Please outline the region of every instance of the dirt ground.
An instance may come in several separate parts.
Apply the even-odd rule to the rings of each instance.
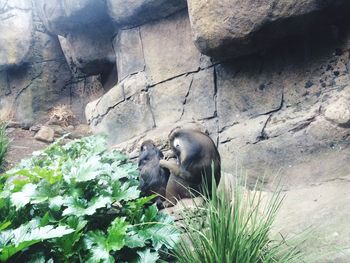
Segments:
[[[6,170],[12,167],[21,160],[28,157],[35,151],[40,150],[44,148],[50,144],[41,142],[34,139],[35,132],[18,128],[10,128],[6,130],[8,136],[10,140],[10,145],[6,157]]]
[[[30,157],[33,152],[46,148],[50,143],[45,142],[36,140],[34,136],[36,132],[27,129],[17,128],[7,128],[6,131],[8,137],[10,141],[10,144],[5,158],[6,162],[5,167],[5,171],[11,168],[25,158]],[[78,124],[78,125],[68,130],[67,128],[63,127],[57,125],[53,126],[55,134],[55,138],[59,138],[64,134],[69,133],[70,135],[66,138],[67,140],[79,138],[83,136],[87,136],[91,135],[90,128],[86,125],[82,124]]]

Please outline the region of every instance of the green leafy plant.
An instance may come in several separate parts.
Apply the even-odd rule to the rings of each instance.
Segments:
[[[104,137],[96,137],[88,137],[63,145],[58,141],[43,151],[35,153],[30,159],[23,160],[19,165],[4,174],[0,180],[0,261],[31,262],[155,262],[169,249],[173,248],[179,237],[179,231],[175,228],[172,220],[168,215],[159,212],[156,206],[148,203],[156,196],[140,197],[137,167],[118,151],[107,151]]]
[[[256,191],[257,187],[252,191],[249,191],[243,186],[237,184],[229,191],[218,191],[214,184],[212,188],[212,196],[210,199],[203,195],[204,202],[200,204],[196,204],[194,209],[186,209],[187,213],[183,215],[183,223],[186,233],[179,243],[174,252],[178,262],[183,263],[210,263],[214,262],[231,263],[266,263],[279,262],[283,263],[302,262],[302,256],[295,245],[291,245],[285,240],[270,240],[270,232],[277,213],[283,201],[283,196],[279,190],[275,191],[270,197],[263,196],[262,192]]]
[[[3,168],[5,160],[5,156],[7,152],[9,144],[9,140],[6,134],[6,125],[4,124],[0,124],[0,170]]]

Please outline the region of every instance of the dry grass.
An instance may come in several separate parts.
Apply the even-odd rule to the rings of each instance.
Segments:
[[[8,105],[6,106],[2,106],[4,107],[0,108],[0,123],[5,123],[5,124],[13,120],[15,115],[15,113],[12,107]]]
[[[48,122],[55,123],[56,123],[62,126],[65,126],[74,125],[76,121],[76,118],[72,110],[71,110],[70,106],[63,104],[53,107],[49,114],[50,121]]]

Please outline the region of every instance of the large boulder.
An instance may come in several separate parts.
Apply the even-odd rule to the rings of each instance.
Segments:
[[[164,19],[134,28],[121,30],[114,40],[114,47],[117,59],[118,79],[121,80],[130,75],[138,72],[145,71],[150,80],[150,84],[153,85],[180,75],[196,71],[201,65],[201,55],[192,42],[190,23],[188,17],[187,12],[180,12]]]
[[[64,35],[68,32],[72,32],[76,30],[76,28],[83,28],[86,26],[90,26],[97,22],[101,21],[106,15],[106,8],[104,0],[77,0],[73,1],[65,0],[53,0],[49,1],[43,0],[36,0],[35,4],[40,16],[45,26],[50,32],[61,35]]]
[[[192,42],[190,24],[187,12],[183,11],[166,18],[133,28],[120,30],[114,41],[114,48],[116,52],[119,83],[107,93],[98,100],[89,104],[86,109],[86,117],[94,132],[104,132],[108,134],[112,134],[110,142],[117,143],[141,134],[153,128],[176,124],[180,121],[202,121],[206,120],[213,130],[217,130],[215,126],[216,108],[215,100],[216,96],[214,67],[211,66],[209,58],[199,53]],[[141,94],[145,99],[140,100]],[[136,105],[139,101],[143,105]],[[136,109],[131,113],[132,107]]]
[[[222,63],[216,66],[217,78],[219,129],[219,150],[222,155],[222,165],[226,171],[233,171],[237,169],[237,163],[232,161],[233,157],[244,167],[251,178],[264,177],[268,183],[273,181],[273,176],[278,173],[283,174],[284,184],[291,189],[307,185],[320,183],[349,175],[350,147],[348,139],[350,135],[349,123],[350,81],[347,68],[349,40],[345,43],[336,39],[332,40],[330,32],[325,32],[321,38],[314,38],[294,46],[286,46],[282,48],[270,51],[261,56],[255,56],[227,63]]]
[[[30,1],[7,1],[1,2],[0,9],[3,8],[4,12],[0,12],[6,19],[0,23],[0,30],[3,34],[0,37],[0,57],[6,56],[6,58],[0,69],[0,113],[8,116],[7,119],[16,118],[24,127],[28,127],[34,123],[43,122],[48,119],[48,111],[54,106],[62,104],[69,105],[72,109],[78,120],[84,120],[84,106],[89,101],[95,99],[103,94],[104,90],[98,76],[87,77],[83,75],[76,79],[72,74],[61,48],[58,38],[47,30],[40,18],[38,17],[37,10]],[[5,41],[6,45],[2,48],[1,37],[6,37]],[[17,62],[11,63],[6,59],[10,58]],[[17,31],[17,27],[22,27],[21,31]]]
[[[96,75],[106,71],[115,64],[115,56],[110,39],[112,31],[105,27],[101,23],[101,27],[95,31],[82,32],[78,30],[72,33],[67,33],[65,37],[59,35],[59,40],[63,51],[67,61],[68,62],[72,72],[74,73],[78,70],[78,75]]]
[[[36,24],[33,34],[33,43],[28,51],[27,60],[25,64],[7,69],[4,73],[6,77],[4,85],[5,89],[3,99],[7,101],[15,113],[15,117],[22,122],[29,125],[43,118],[47,117],[47,111],[56,104],[70,104],[70,90],[69,84],[71,80],[71,74],[63,55],[57,37],[51,35],[40,31],[40,27]]]
[[[140,25],[150,21],[155,20],[166,17],[182,9],[186,8],[186,0],[140,0],[136,1],[130,0],[107,0],[109,14],[113,19],[117,23],[123,26],[131,26]]]
[[[1,30],[0,39],[0,71],[4,69],[15,65],[19,65],[26,61],[33,39],[33,31],[34,31],[32,19],[32,9],[30,1],[22,0],[16,0],[10,1],[4,0],[0,0],[0,32]]]
[[[332,23],[334,20],[347,15],[350,9],[350,3],[346,0],[327,1],[309,0],[279,1],[267,0],[259,1],[251,0],[247,1],[233,0],[225,0],[221,1],[209,0],[205,1],[199,0],[188,0],[189,12],[196,45],[202,53],[218,58],[236,57],[257,51],[276,44],[279,41],[287,37],[299,35],[307,32],[316,30],[322,26]]]
[[[54,34],[60,35],[60,42],[67,60],[73,73],[75,73],[76,69],[87,75],[96,75],[107,70],[115,64],[115,58],[113,48],[110,40],[114,34],[116,30],[108,16],[105,1],[99,0],[95,1],[89,0],[70,1],[62,0],[47,1],[43,0],[35,1],[36,8],[47,30]]]

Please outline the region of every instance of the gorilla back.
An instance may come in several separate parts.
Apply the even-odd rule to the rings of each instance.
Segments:
[[[160,160],[160,166],[171,171],[166,190],[166,199],[165,206],[170,206],[175,205],[178,199],[187,198],[195,196],[199,193],[207,194],[211,195],[212,183],[212,176],[218,186],[221,176],[221,162],[219,153],[213,141],[208,135],[196,130],[182,129],[176,129],[170,133],[169,138],[170,146],[177,159],[177,163],[165,160]],[[208,192],[203,189],[205,183],[207,187]]]
[[[164,197],[166,193],[166,187],[169,177],[169,171],[160,167],[159,162],[163,157],[162,153],[155,145],[153,141],[149,140],[143,142],[141,146],[138,166],[140,171],[140,188],[143,195],[150,195],[156,193]]]
[[[186,129],[176,129],[169,134],[169,139],[171,147],[177,157],[178,165],[182,168],[181,170],[188,172],[186,179],[188,181],[193,185],[201,185],[204,183],[202,179],[206,180],[209,192],[211,191],[212,181],[212,175],[214,175],[215,182],[218,186],[221,176],[221,158],[216,146],[212,139],[206,134],[196,130]],[[195,188],[196,190],[201,190]]]

